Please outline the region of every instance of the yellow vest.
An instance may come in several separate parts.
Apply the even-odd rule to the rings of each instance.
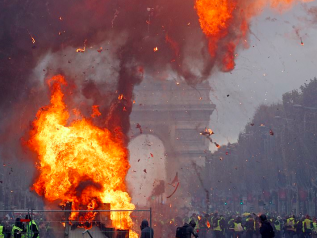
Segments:
[[[237,232],[242,232],[243,230],[242,224],[240,223],[238,223],[234,222],[234,231]]]
[[[15,230],[19,230],[17,231],[22,232],[24,231],[20,228],[14,225],[11,232],[11,236],[14,237],[14,234]],[[21,236],[21,238],[25,238],[25,234],[22,233]]]
[[[3,230],[3,226],[0,226],[0,238],[4,238]]]
[[[27,230],[26,237],[28,238],[32,238],[34,234],[32,231],[32,225],[34,224],[36,227],[38,231],[39,231],[38,227],[35,221],[33,220],[31,220],[27,225]],[[36,237],[39,238],[39,235]]]
[[[306,230],[307,229],[308,230],[312,230],[313,226],[312,228],[312,224],[311,220],[307,219],[305,219],[302,223],[302,229],[304,233]],[[306,229],[305,228],[306,225]]]
[[[286,228],[288,229],[286,230],[289,230],[296,231],[295,226],[295,222],[294,218],[288,218],[287,221],[286,226],[290,226]]]
[[[221,227],[220,226],[220,221],[222,220],[218,219],[217,223],[217,227],[214,228],[214,231],[222,231]]]
[[[277,231],[281,231],[281,225],[280,221],[276,221],[279,223],[277,224],[274,223],[275,228]]]

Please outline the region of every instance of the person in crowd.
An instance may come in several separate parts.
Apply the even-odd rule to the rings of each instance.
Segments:
[[[313,226],[313,222],[310,218],[309,215],[306,215],[306,216],[302,223],[303,231],[304,237],[306,238],[310,238],[312,237],[312,233],[314,228]]]
[[[282,221],[281,221],[282,219],[279,215],[278,217],[273,219],[273,223],[274,227],[273,225],[275,232],[275,237],[278,238],[282,238],[282,230],[281,232],[282,225]]]
[[[261,235],[260,230],[261,224],[260,217],[258,216],[256,216],[255,221],[255,233],[254,233],[256,238],[260,238]]]
[[[304,218],[302,217],[301,219],[297,219],[296,221],[296,225],[295,226],[297,238],[304,238],[303,225]]]
[[[11,236],[13,238],[25,238],[25,229],[23,225],[23,223],[22,223],[20,218],[16,218],[14,226],[12,227]]]
[[[272,226],[268,220],[267,219],[266,215],[264,214],[263,213],[260,217],[261,226],[260,229],[260,233],[262,237],[263,238],[271,238],[275,237],[275,234]]]
[[[225,221],[223,216],[222,215],[216,218],[214,218],[214,230],[213,228],[214,232],[216,238],[224,238],[225,225]]]
[[[202,218],[198,221],[199,223],[199,228],[200,226],[199,234],[201,238],[206,238],[208,228],[208,224],[210,224],[209,220],[209,216],[210,215],[206,214],[205,215],[201,217]]]
[[[27,224],[26,227],[26,238],[39,238],[39,229],[37,224],[32,218],[29,214],[25,216],[25,219],[30,220]]]
[[[226,233],[228,238],[233,238],[234,236],[234,222],[235,218],[233,214],[232,217],[231,215],[227,222],[227,227],[226,231],[227,231]]]
[[[0,238],[4,238],[5,237],[5,233],[4,226],[2,221],[0,221]]]
[[[192,235],[197,238],[198,236],[198,234],[195,229],[196,225],[196,222],[193,220],[192,220],[188,223],[190,224],[186,224],[184,225],[186,228],[186,238],[191,238]]]
[[[246,220],[245,226],[246,234],[246,238],[252,238],[255,231],[255,221],[251,215],[250,214]]]
[[[143,220],[140,227],[141,231],[141,237],[139,238],[153,238],[154,236],[154,231],[153,229],[149,227],[149,224],[147,220]]]
[[[317,220],[315,216],[313,219],[313,226],[312,237],[315,238],[317,237]]]
[[[241,238],[243,233],[244,229],[242,225],[242,218],[239,216],[235,219],[234,224],[234,238]]]
[[[295,216],[291,216],[286,220],[285,227],[285,237],[288,238],[293,238],[296,233],[296,229],[295,227],[296,223]]]

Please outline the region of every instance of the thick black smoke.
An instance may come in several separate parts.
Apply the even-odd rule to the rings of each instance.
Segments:
[[[56,0],[36,1],[13,0],[0,2],[0,21],[1,25],[0,40],[0,73],[1,77],[0,88],[0,109],[2,113],[12,112],[12,107],[17,103],[34,103],[28,100],[31,93],[41,95],[37,92],[39,80],[35,80],[34,71],[45,55],[62,52],[71,47],[74,53],[76,48],[86,49],[81,57],[84,58],[88,51],[93,51],[97,54],[98,46],[107,41],[107,48],[99,49],[99,54],[105,54],[112,50],[114,60],[118,60],[116,90],[111,94],[101,93],[101,84],[96,83],[93,78],[89,78],[89,82],[80,82],[80,93],[85,97],[92,100],[99,105],[108,117],[106,121],[110,129],[120,126],[125,134],[129,129],[129,115],[131,111],[134,85],[140,83],[145,74],[152,78],[165,79],[167,72],[174,72],[174,76],[185,80],[190,84],[195,84],[206,79],[213,67],[213,61],[208,53],[206,40],[199,27],[198,17],[194,8],[194,1],[145,0],[72,0],[68,1]],[[56,68],[50,68],[50,63],[45,70],[46,78],[58,73],[62,73],[75,82],[76,77],[63,69],[65,62],[54,62]],[[118,103],[117,94],[124,94],[125,99]],[[119,46],[113,47],[119,41],[123,41]],[[112,77],[105,72],[105,79]],[[70,57],[65,54],[59,57]],[[67,62],[72,63],[72,57]],[[70,67],[77,67],[73,63]],[[157,47],[157,52],[153,49]]]

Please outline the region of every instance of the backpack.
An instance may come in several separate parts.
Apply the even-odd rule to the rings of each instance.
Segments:
[[[181,227],[177,227],[176,232],[176,238],[186,238],[186,231],[187,227],[185,226]]]

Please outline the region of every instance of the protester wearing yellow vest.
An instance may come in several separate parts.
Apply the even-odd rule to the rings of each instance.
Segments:
[[[0,227],[0,238],[4,238],[4,228],[1,224]]]
[[[295,216],[291,216],[293,217],[288,218],[285,225],[286,233],[286,238],[293,238],[294,234],[295,235],[296,232],[295,223],[296,225]]]
[[[215,237],[218,238],[223,238],[224,236],[225,221],[223,216],[221,216],[218,218],[218,217],[214,219],[218,219],[213,222],[215,223],[213,224],[217,224],[216,225],[214,228]]]
[[[233,214],[227,223],[227,228],[226,233],[227,231],[227,237],[230,238],[235,238],[233,237],[234,235],[234,230],[233,232],[234,226],[234,217]]]
[[[313,223],[313,233],[316,238],[317,228],[317,223],[316,218],[314,218]]]
[[[14,238],[25,238],[25,233],[23,225],[20,219],[21,218],[16,218],[16,220],[14,226],[12,228],[11,233],[11,237]]]
[[[311,221],[309,216],[307,215],[305,219],[302,223],[302,228],[304,235],[305,238],[311,238],[312,234],[313,226],[313,222]]]
[[[29,222],[28,223],[26,229],[26,238],[39,238],[39,231],[38,227],[36,223],[32,218],[30,215],[26,215],[25,219],[29,219],[31,221]]]
[[[274,221],[275,237],[276,238],[281,238],[281,218],[279,215]]]
[[[234,223],[234,237],[237,238],[241,238],[242,236],[242,234],[244,230],[242,226],[242,219],[241,217],[237,217],[237,218]]]

